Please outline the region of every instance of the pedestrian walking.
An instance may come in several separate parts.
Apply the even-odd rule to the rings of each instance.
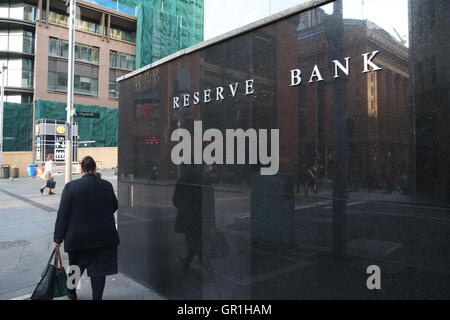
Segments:
[[[313,192],[317,193],[317,171],[315,167],[316,166],[311,166],[306,170],[305,177],[306,185],[305,190],[305,194],[307,197],[311,196]]]
[[[81,276],[86,269],[91,282],[93,300],[102,300],[106,276],[118,273],[117,258],[117,248],[120,242],[118,233],[115,226],[114,212],[118,209],[118,202],[111,183],[96,176],[96,163],[92,157],[86,155],[81,162],[81,169],[82,177],[66,184],[63,190],[55,224],[54,237],[54,246],[59,247],[64,241],[64,250],[69,254],[69,265],[79,267]],[[69,298],[77,300],[76,289],[69,289]]]
[[[390,171],[389,173],[386,177],[386,182],[387,192],[391,195],[394,189],[394,180],[393,175]]]
[[[212,275],[212,269],[209,259],[208,254],[204,254],[203,247],[208,243],[202,243],[211,241],[211,235],[215,229],[214,200],[214,192],[209,182],[202,177],[201,168],[194,165],[186,165],[182,167],[183,172],[181,178],[177,181],[173,198],[174,205],[178,210],[175,223],[175,232],[185,234],[185,238],[187,245],[187,252],[184,258],[179,259],[183,267],[184,273],[188,273],[190,269],[193,258],[197,255],[203,267],[206,276]]]
[[[54,195],[55,193],[51,191],[53,190],[51,189],[55,187],[53,175],[54,167],[54,157],[52,153],[49,153],[46,158],[45,167],[43,175],[43,179],[45,180],[45,185],[40,189],[40,193],[43,194],[44,189],[47,188],[49,189],[48,195]]]
[[[376,189],[376,185],[377,185],[375,176],[371,173],[370,172],[367,176],[366,180],[368,191],[368,193],[372,193],[371,192],[375,193]]]

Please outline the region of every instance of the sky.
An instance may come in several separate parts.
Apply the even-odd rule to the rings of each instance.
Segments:
[[[204,10],[205,15],[204,26],[204,39],[207,40],[232,30],[243,26],[273,14],[291,7],[308,2],[308,0],[204,0]],[[408,11],[407,0],[343,0],[344,18],[367,19],[375,23],[379,26],[383,28],[397,39],[398,37],[392,28],[395,28],[402,37],[407,41],[408,29]],[[328,13],[332,13],[332,3],[324,8]]]

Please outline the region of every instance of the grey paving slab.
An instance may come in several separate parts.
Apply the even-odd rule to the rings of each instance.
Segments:
[[[0,242],[16,240],[39,236],[43,235],[48,234],[48,231],[33,222],[27,223],[21,223],[12,225],[8,225],[0,226]]]
[[[25,257],[32,255],[39,254],[44,254],[51,250],[52,242],[52,236],[50,235],[44,235],[46,236],[39,237],[32,239],[31,238],[25,246],[24,244],[24,250],[22,256]]]
[[[21,255],[23,251],[23,247],[8,247],[10,248],[6,248],[0,249],[0,275],[10,273],[15,271],[20,259]]]
[[[26,288],[35,287],[42,273],[43,268],[35,268],[12,273],[10,273],[0,276],[0,296],[6,295],[11,292]]]

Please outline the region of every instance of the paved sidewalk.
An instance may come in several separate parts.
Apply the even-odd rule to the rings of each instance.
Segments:
[[[48,195],[46,190],[41,196],[39,189],[43,184],[42,178],[24,177],[13,179],[0,179],[0,300],[11,299],[27,299],[32,292],[47,262],[52,249],[53,230],[60,198],[64,185],[64,176],[58,174],[55,178],[56,184],[55,195]],[[145,300],[162,299],[157,293],[135,282],[131,279],[119,273],[119,274],[107,277],[104,298],[113,300],[122,299],[126,300],[133,299]],[[78,294],[79,300],[86,300],[91,299],[91,291],[89,279],[85,274],[81,279]],[[116,191],[117,179],[112,170],[102,170],[102,178],[110,181]],[[68,256],[63,254],[63,263],[67,269],[68,263]],[[72,179],[78,179],[81,175],[74,175]]]

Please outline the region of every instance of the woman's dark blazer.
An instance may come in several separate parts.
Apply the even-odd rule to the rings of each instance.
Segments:
[[[64,241],[64,248],[65,252],[104,247],[113,247],[119,244],[119,237],[115,226],[114,213],[118,207],[118,203],[111,183],[107,181],[97,178],[95,174],[86,174],[81,178],[70,182],[65,185],[61,198],[60,205],[58,210],[54,233],[54,242],[61,243]]]

